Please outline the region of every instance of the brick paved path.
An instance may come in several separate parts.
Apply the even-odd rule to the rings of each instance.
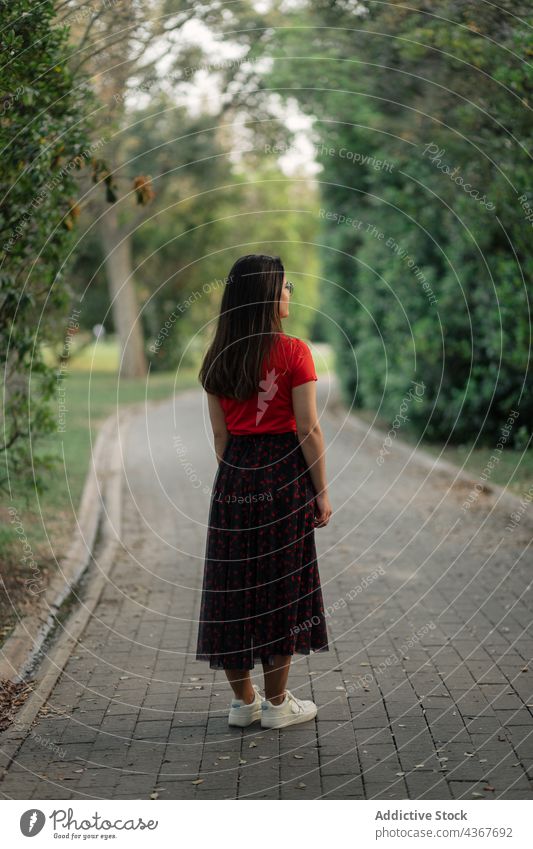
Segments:
[[[494,507],[495,495],[481,494],[466,511],[461,508],[470,488],[412,458],[395,444],[381,466],[375,462],[383,442],[329,409],[321,418],[328,446],[328,474],[335,513],[328,527],[315,532],[332,648],[329,654],[295,658],[289,686],[300,697],[313,697],[319,705],[317,721],[280,732],[227,728],[229,691],[222,674],[193,659],[210,489],[215,472],[207,414],[200,391],[192,390],[135,417],[124,446],[124,546],[93,616],[57,683],[46,708],[23,743],[0,788],[3,798],[213,798],[387,798],[394,799],[533,798],[533,664],[527,668],[533,654],[529,544],[532,533],[523,520],[513,532],[506,530],[509,508]],[[320,380],[321,405],[328,385]]]

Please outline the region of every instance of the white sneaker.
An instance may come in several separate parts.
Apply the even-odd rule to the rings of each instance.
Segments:
[[[243,700],[235,699],[232,700],[228,720],[229,726],[245,727],[257,720],[261,718],[262,714],[261,707],[263,699],[259,692],[259,688],[255,685],[253,685],[255,692],[255,699],[251,704],[246,704]]]
[[[287,689],[285,697],[283,702],[277,705],[265,699],[262,704],[261,728],[279,728],[294,724],[302,723],[313,719],[317,713],[317,706],[312,700],[302,700],[297,698]]]

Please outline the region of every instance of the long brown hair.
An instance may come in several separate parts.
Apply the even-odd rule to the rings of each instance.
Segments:
[[[268,356],[277,334],[282,332],[279,306],[285,269],[279,257],[259,254],[241,256],[233,265],[226,280],[215,335],[204,357],[198,379],[208,393],[246,401],[257,391],[262,375],[263,360]]]

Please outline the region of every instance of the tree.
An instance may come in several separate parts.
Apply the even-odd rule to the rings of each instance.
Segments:
[[[169,181],[164,173],[151,174],[151,179],[136,170],[136,162],[128,162],[128,129],[133,99],[148,95],[157,98],[160,92],[171,91],[175,107],[193,90],[197,75],[207,71],[213,74],[214,89],[218,78],[223,84],[219,101],[219,111],[209,110],[215,122],[231,111],[256,74],[254,67],[244,71],[239,61],[218,64],[212,56],[214,38],[219,42],[239,24],[244,30],[238,41],[246,49],[262,38],[261,16],[254,11],[251,4],[238,2],[227,8],[218,4],[192,5],[181,0],[154,0],[143,2],[93,4],[87,0],[60,0],[57,12],[72,25],[72,42],[77,69],[88,74],[101,105],[95,117],[95,135],[107,139],[97,171],[99,182],[106,181],[106,192],[94,191],[88,193],[85,203],[92,221],[96,219],[103,248],[114,321],[121,343],[121,376],[138,377],[146,374],[146,360],[138,296],[133,269],[132,237],[147,215],[143,207],[151,198],[154,185],[159,207],[165,207]],[[191,22],[205,31],[205,45],[189,36]],[[143,201],[134,213],[134,197]],[[147,190],[139,191],[139,181]]]

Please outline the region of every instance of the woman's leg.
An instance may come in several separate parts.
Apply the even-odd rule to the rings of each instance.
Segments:
[[[273,658],[275,664],[269,665],[263,662],[263,667],[265,686],[265,698],[275,704],[279,704],[284,701],[285,696],[285,692],[292,655],[284,656],[278,655]]]
[[[255,698],[255,691],[253,688],[250,676],[250,670],[225,669],[225,673],[232,688],[236,698],[242,700],[247,704],[251,704]]]

